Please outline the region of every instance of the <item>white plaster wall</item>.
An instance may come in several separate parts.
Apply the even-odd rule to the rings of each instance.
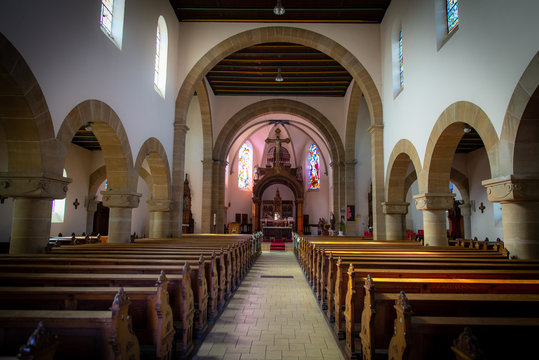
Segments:
[[[408,207],[408,212],[406,216],[406,230],[411,230],[416,233],[420,229],[424,230],[423,223],[423,215],[422,211],[417,210],[413,196],[419,194],[418,183],[419,182],[415,181],[410,187],[406,196],[406,201],[410,204]]]
[[[177,81],[177,68],[182,65],[178,60],[178,37],[179,23],[168,0],[142,1],[126,1],[124,18],[123,45],[121,51],[104,34],[99,26],[100,1],[82,1],[62,0],[54,1],[0,1],[0,30],[20,52],[32,70],[43,92],[52,117],[56,133],[68,113],[78,104],[89,99],[97,99],[108,104],[120,118],[128,136],[132,154],[136,154],[145,140],[153,136],[160,140],[168,154],[172,154],[174,107],[179,85]],[[160,14],[166,20],[169,41],[166,98],[162,98],[153,87],[156,26]]]
[[[392,149],[399,140],[405,138],[413,143],[423,162],[428,138],[435,122],[443,111],[454,102],[465,100],[476,104],[487,114],[499,135],[510,98],[520,77],[539,48],[539,22],[536,17],[539,12],[539,1],[516,0],[509,3],[503,0],[481,1],[459,1],[460,26],[456,33],[437,52],[434,9],[435,0],[392,0],[381,24],[381,63],[383,88],[382,95],[384,122],[384,143],[385,169]],[[402,23],[404,54],[404,90],[394,99],[393,94],[392,73],[391,37],[398,29]]]
[[[194,233],[201,233],[202,196],[203,166],[202,162],[203,158],[203,143],[200,104],[197,96],[194,96],[189,107],[187,119],[187,125],[189,129],[186,136],[185,159],[185,172],[188,176],[191,193],[191,209],[194,221]],[[210,196],[210,194],[205,195]]]
[[[355,132],[355,147],[354,156],[357,163],[355,166],[355,199],[356,223],[355,230],[357,235],[363,235],[365,231],[368,231],[368,195],[372,179],[371,150],[371,137],[368,131],[370,124],[370,117],[365,99],[363,98],[360,103]]]
[[[241,32],[257,28],[277,26],[299,28],[319,33],[335,41],[344,47],[355,56],[368,71],[379,91],[381,87],[379,32],[380,26],[376,24],[306,24],[299,23],[281,24],[237,23],[202,23],[186,22],[179,25],[180,32],[181,52],[179,56],[180,63],[185,65],[180,68],[177,80],[181,84],[196,62],[215,46],[221,42]]]
[[[132,212],[131,227],[131,234],[136,233],[140,237],[149,237],[149,213],[147,207],[147,201],[149,200],[148,187],[146,183],[142,177],[138,177],[137,192],[141,194],[141,196],[139,199],[139,205],[137,208],[133,208]]]
[[[57,236],[60,232],[64,235],[69,235],[74,232],[79,235],[86,231],[87,211],[86,206],[88,199],[89,177],[91,173],[88,167],[94,156],[93,152],[76,145],[70,144],[66,157],[65,166],[67,177],[73,180],[68,186],[68,190],[66,196],[64,223],[51,223],[50,236]],[[76,198],[80,205],[75,209],[74,204]]]

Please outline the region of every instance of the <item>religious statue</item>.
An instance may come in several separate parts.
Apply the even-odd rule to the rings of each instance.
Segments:
[[[278,127],[275,131],[275,134],[276,138],[274,139],[267,138],[265,141],[267,143],[275,143],[275,153],[274,166],[279,167],[281,166],[280,151],[281,144],[282,142],[286,143],[290,143],[290,138],[284,139],[280,139],[280,135],[281,131]]]
[[[330,218],[331,230],[335,230],[335,217],[333,213],[331,213]]]

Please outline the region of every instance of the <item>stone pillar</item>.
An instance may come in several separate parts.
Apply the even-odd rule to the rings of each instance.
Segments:
[[[463,218],[464,230],[464,238],[466,239],[470,239],[472,238],[471,231],[471,206],[468,202],[467,204],[463,204],[459,205],[460,210],[462,218]]]
[[[260,204],[261,202],[260,198],[253,198],[253,208],[252,217],[253,233],[255,233],[261,230],[260,223]]]
[[[91,234],[93,230],[94,219],[94,215],[97,210],[97,208],[98,202],[93,199],[88,201],[87,208],[87,213],[86,230],[86,234]]]
[[[167,237],[169,233],[170,219],[171,201],[167,199],[153,199],[153,200],[147,200],[148,210],[150,214],[149,229],[149,238],[163,238]]]
[[[182,233],[183,201],[184,184],[185,148],[185,144],[186,134],[189,129],[187,125],[175,121],[174,126],[173,160],[172,173],[172,192],[173,206],[171,214],[170,232],[176,237],[181,237]]]
[[[214,160],[213,163],[213,169],[212,206],[212,216],[211,214],[212,227],[213,229],[213,214],[216,214],[216,233],[221,234],[224,232],[224,225],[227,220],[224,217],[225,184],[225,177],[228,174],[225,174],[227,162],[226,161]]]
[[[52,200],[57,199],[66,198],[67,186],[72,180],[67,178],[50,176],[42,174],[24,174],[16,175],[8,173],[0,173],[0,197],[14,197],[11,237],[10,246],[10,254],[35,253],[43,253],[46,246],[50,235]]]
[[[335,221],[336,226],[337,224],[337,219],[340,219],[340,184],[341,180],[340,173],[340,163],[332,162],[328,165],[332,168],[333,178],[333,207],[330,206],[330,212],[334,213]]]
[[[216,195],[217,191],[213,186],[213,160],[202,160],[203,167],[202,200],[201,223],[201,233],[211,233],[213,227],[212,198]]]
[[[303,199],[296,199],[296,208],[297,228],[297,232],[299,235],[303,235]]]
[[[446,210],[453,208],[453,199],[456,194],[444,193],[427,193],[413,196],[414,197],[417,209],[423,211],[424,243],[431,246],[447,246],[447,229]]]
[[[103,205],[108,207],[110,209],[109,218],[109,224],[108,243],[130,243],[132,209],[138,206],[141,194],[125,192],[114,190],[110,190],[108,191],[102,191],[103,199]]]
[[[351,205],[355,205],[355,167],[358,161],[354,160],[354,161],[345,163],[345,183],[346,195],[345,206]],[[345,215],[346,223],[347,235],[358,235],[356,227],[356,218],[352,221],[348,221],[346,213]]]
[[[385,176],[384,169],[383,127],[383,125],[372,125],[369,129],[371,136],[371,160],[372,172],[371,176],[372,182],[373,224],[373,240],[385,240],[385,216],[382,209],[382,202],[385,198],[384,187]]]
[[[382,205],[383,211],[385,215],[386,225],[386,239],[389,241],[401,241],[406,239],[405,230],[405,217],[408,211],[409,203],[405,202],[383,202]]]
[[[510,252],[510,255],[522,259],[539,259],[539,176],[533,175],[510,175],[483,181],[482,185],[486,187],[489,201],[502,203],[502,210],[503,239],[506,247]]]

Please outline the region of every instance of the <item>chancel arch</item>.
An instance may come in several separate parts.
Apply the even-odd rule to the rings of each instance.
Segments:
[[[337,61],[351,74],[365,98],[369,112],[371,127],[372,148],[377,150],[372,162],[373,186],[373,203],[377,205],[374,212],[375,226],[375,237],[383,237],[385,230],[384,219],[381,213],[381,207],[380,203],[383,198],[384,175],[383,160],[383,123],[381,99],[375,84],[368,72],[355,56],[340,44],[329,38],[318,33],[303,29],[290,27],[270,26],[250,30],[234,35],[218,44],[206,53],[191,69],[182,83],[176,102],[175,125],[175,144],[173,158],[173,184],[180,183],[184,173],[184,154],[187,113],[192,96],[198,86],[210,69],[227,56],[237,51],[250,46],[267,42],[286,42],[304,45],[320,51],[328,55]],[[335,172],[339,174],[338,183],[343,182],[342,191],[333,195],[338,199],[334,210],[337,214],[344,208],[345,196],[344,186],[345,176],[345,158],[343,153],[335,163],[336,157],[332,156]],[[225,165],[222,158],[218,159],[214,153],[212,167],[214,172],[221,173]],[[181,190],[179,186],[173,185],[173,198],[181,200]],[[211,185],[218,186],[224,184],[213,176]],[[213,202],[212,209],[223,208],[225,204]],[[210,167],[209,159],[205,159],[206,168]],[[174,219],[178,218],[180,214],[173,214]],[[216,144],[215,148],[221,148]]]
[[[87,100],[74,107],[65,119],[60,128],[57,137],[58,142],[61,146],[64,159],[68,148],[78,129],[85,126],[94,134],[98,141],[102,151],[102,155],[105,163],[108,188],[103,197],[103,205],[110,207],[109,228],[109,242],[129,242],[130,238],[132,209],[138,206],[140,194],[136,192],[138,176],[133,166],[133,159],[128,138],[120,119],[113,109],[108,105],[98,100]]]

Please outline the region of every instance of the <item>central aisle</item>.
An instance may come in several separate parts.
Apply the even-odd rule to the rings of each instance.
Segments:
[[[263,252],[256,262],[200,348],[194,359],[307,359],[343,359],[339,349],[309,286],[292,252],[282,252]],[[291,276],[294,278],[267,278],[261,276]]]

